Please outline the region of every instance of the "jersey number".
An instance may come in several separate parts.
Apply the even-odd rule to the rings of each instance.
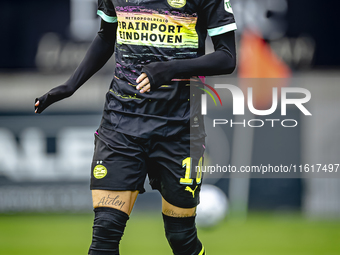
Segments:
[[[192,185],[193,183],[193,179],[191,179],[192,158],[190,156],[182,161],[182,165],[183,169],[184,167],[186,168],[185,177],[180,179],[180,184],[188,185]],[[198,170],[196,176],[196,183],[199,184],[201,183],[202,177],[202,167],[203,157],[201,157],[198,163],[198,167],[196,169]]]

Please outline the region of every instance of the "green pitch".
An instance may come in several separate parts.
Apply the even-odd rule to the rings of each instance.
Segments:
[[[226,221],[216,228],[208,230],[199,229],[199,236],[206,248],[207,255],[311,255],[315,254],[330,255],[340,255],[340,221],[309,221],[298,215],[283,215],[259,214],[251,214],[246,222]],[[86,214],[77,215],[73,214],[33,214],[29,215],[16,214],[12,215],[0,215],[0,255],[86,255],[91,238],[92,215]],[[134,212],[129,222],[121,244],[121,255],[172,255],[163,233],[163,225],[161,215],[152,213],[147,215]]]

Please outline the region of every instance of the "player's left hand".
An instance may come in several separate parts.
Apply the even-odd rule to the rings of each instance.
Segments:
[[[136,81],[138,84],[136,88],[141,93],[150,92],[151,85],[150,84],[149,78],[148,78],[146,73],[142,73],[136,80]]]

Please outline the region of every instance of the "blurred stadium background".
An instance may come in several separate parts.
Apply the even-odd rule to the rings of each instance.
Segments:
[[[89,177],[93,146],[93,134],[99,124],[104,100],[112,75],[114,60],[110,62],[71,98],[55,104],[39,116],[33,114],[33,100],[66,80],[80,62],[99,27],[95,0],[61,0],[57,1],[41,0],[1,0],[0,5],[0,172],[0,254],[86,254],[91,235],[92,217],[92,207],[89,186]],[[247,163],[256,165],[262,163],[280,164],[289,162],[298,165],[306,163],[339,163],[340,147],[339,127],[340,123],[339,104],[340,56],[337,12],[340,4],[334,1],[298,0],[232,0],[232,4],[238,26],[237,36],[240,57],[247,52],[246,59],[261,70],[267,70],[269,64],[261,60],[261,53],[252,43],[245,45],[245,39],[249,32],[256,33],[267,48],[284,66],[289,68],[293,86],[304,87],[311,91],[312,99],[309,106],[313,114],[312,118],[304,118],[293,108],[290,114],[301,121],[299,127],[285,131],[281,128],[256,129],[253,134]],[[199,232],[209,254],[340,254],[340,180],[335,178],[277,178],[254,178],[232,179],[214,175],[204,181],[222,189],[229,198],[231,211],[225,221],[215,228]],[[159,195],[148,188],[147,193],[139,197],[122,243],[122,254],[171,254],[163,234]],[[228,143],[220,155],[226,163],[234,162],[237,149],[234,129],[221,129]],[[241,66],[231,77],[235,79],[242,74]],[[207,153],[210,158],[216,154],[208,147]],[[231,102],[226,105],[230,112]],[[208,43],[208,52],[213,46]],[[258,74],[255,78],[265,78]],[[245,62],[240,58],[240,65]]]

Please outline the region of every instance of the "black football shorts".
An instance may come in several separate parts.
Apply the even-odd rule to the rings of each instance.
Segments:
[[[205,138],[193,139],[189,140],[187,135],[180,135],[166,138],[158,136],[148,139],[131,136],[101,127],[95,133],[95,147],[92,165],[91,178],[91,190],[113,190],[117,191],[124,190],[137,190],[141,193],[145,193],[144,184],[146,175],[148,175],[150,183],[153,189],[159,190],[164,199],[171,204],[183,208],[192,208],[198,205],[200,188],[202,181],[202,173],[199,166],[203,165],[203,156],[205,148]]]

